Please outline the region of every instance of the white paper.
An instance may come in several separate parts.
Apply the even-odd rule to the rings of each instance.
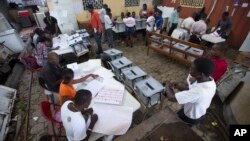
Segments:
[[[247,17],[250,17],[250,9],[247,15]]]
[[[248,7],[248,3],[242,3],[242,7]]]
[[[249,32],[246,38],[240,48],[239,51],[248,52],[250,52],[250,32]]]
[[[113,77],[114,75],[111,71],[106,69],[106,68],[101,67],[94,72],[92,73],[95,74],[105,79],[108,79]]]
[[[74,9],[74,13],[77,14],[79,14],[83,12],[83,7],[81,2],[74,2],[73,5]]]
[[[95,101],[97,103],[113,104],[117,105],[121,105],[123,101],[124,91],[125,90],[109,89],[102,89],[102,91],[101,89],[95,98],[94,102]]]
[[[67,67],[68,68],[72,70],[73,70],[74,74],[74,79],[78,79],[82,77],[81,74],[80,70],[77,63],[71,63],[73,64],[68,64]]]
[[[87,90],[88,90],[92,93],[92,97],[95,97],[98,92],[104,87],[104,84],[103,83],[99,81],[94,79],[95,80],[90,81],[86,86],[86,87],[83,88]]]
[[[88,61],[88,65],[94,68],[98,68],[101,67],[101,59],[89,59]]]
[[[133,109],[134,108],[122,106],[107,105],[103,104],[96,104],[93,106],[94,114],[95,112],[98,116],[98,120],[95,125],[93,129],[93,132],[101,133],[107,135],[122,135],[126,133],[130,126],[132,121]]]
[[[68,15],[66,10],[62,10],[61,14],[62,16],[62,17],[66,18],[67,16]]]

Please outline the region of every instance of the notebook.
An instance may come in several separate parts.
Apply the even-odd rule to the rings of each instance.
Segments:
[[[124,90],[113,89],[107,88],[103,88],[105,89],[100,90],[97,96],[96,96],[94,101],[97,103],[103,103],[108,104],[121,105],[123,101],[124,94]]]

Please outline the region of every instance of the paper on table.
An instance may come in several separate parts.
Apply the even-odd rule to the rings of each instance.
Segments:
[[[81,78],[81,73],[77,63],[71,63],[73,64],[68,64],[67,67],[68,68],[73,70],[74,74],[74,79],[78,79]]]
[[[112,78],[114,75],[111,71],[106,69],[102,67],[98,69],[94,72],[92,73],[98,75],[103,78],[106,79]]]
[[[94,79],[95,80],[90,81],[86,86],[86,87],[83,88],[87,90],[88,90],[92,93],[92,97],[95,97],[98,92],[104,87],[104,84],[101,82]]]
[[[126,133],[130,126],[132,121],[133,109],[134,108],[122,106],[117,106],[101,104],[96,104],[93,106],[94,114],[95,112],[98,116],[98,120],[95,125],[93,129],[94,132],[101,133],[107,135],[122,135]]]
[[[88,61],[88,65],[94,68],[98,68],[101,67],[101,59],[89,59]]]

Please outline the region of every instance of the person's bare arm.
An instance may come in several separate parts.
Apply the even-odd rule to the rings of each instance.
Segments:
[[[80,83],[84,81],[90,77],[97,78],[98,76],[99,75],[90,74],[86,76],[79,79],[77,79],[73,80],[72,84]]]
[[[84,140],[84,141],[88,141],[89,138],[92,132],[92,130],[98,119],[98,118],[97,114],[95,114],[91,116],[91,121],[88,129],[87,130],[87,136]]]

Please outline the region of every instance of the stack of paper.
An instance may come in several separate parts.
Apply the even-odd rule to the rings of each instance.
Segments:
[[[98,94],[95,99],[95,102],[99,103],[112,104],[121,105],[123,100],[124,90],[112,89],[102,89]]]
[[[87,90],[88,90],[92,93],[92,97],[95,97],[98,92],[104,87],[104,84],[101,82],[95,79],[93,79],[93,80],[89,82],[86,86],[86,87],[83,88]]]

